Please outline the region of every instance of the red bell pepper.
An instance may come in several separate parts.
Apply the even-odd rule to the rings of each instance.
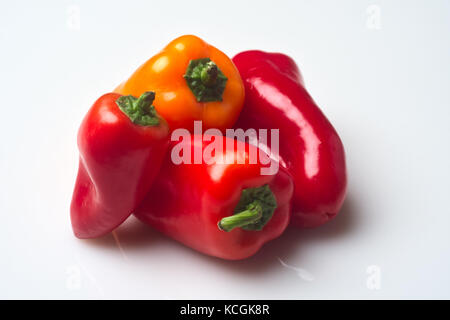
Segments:
[[[294,194],[292,204],[292,223],[301,227],[316,227],[326,222],[335,216],[341,208],[345,197],[347,182],[344,150],[341,140],[333,127],[310,96],[304,86],[302,77],[294,61],[286,55],[278,53],[269,53],[255,50],[243,52],[235,56],[233,60],[239,71],[245,85],[246,93],[244,106],[235,127],[245,129],[279,129],[279,150],[280,164],[286,168],[292,176],[294,183]]]
[[[169,129],[167,123],[157,115],[152,103],[155,96],[153,92],[146,92],[138,99],[131,96],[124,96],[114,93],[105,94],[97,100],[85,116],[78,133],[78,145],[80,153],[79,169],[71,205],[71,220],[74,233],[79,238],[92,238],[101,236],[113,230],[127,218],[142,200],[150,187],[165,155],[169,140]]]
[[[250,148],[256,148],[245,143],[221,136],[209,136],[221,141],[224,147],[228,139],[235,143],[234,149],[228,148],[226,152],[216,150],[215,156],[220,158],[223,154],[233,155],[234,159],[246,159],[240,163],[228,157],[223,161],[212,161],[199,164],[174,164],[169,153],[154,183],[145,199],[134,213],[139,219],[172,238],[205,254],[231,260],[243,259],[256,253],[264,243],[281,235],[289,223],[290,200],[293,192],[293,185],[288,173],[281,169],[274,175],[261,175],[261,168],[271,166],[261,164],[260,158],[252,164],[249,160]],[[181,149],[192,155],[198,154],[203,155],[209,144],[201,135],[193,136],[171,144],[172,152],[176,149]]]

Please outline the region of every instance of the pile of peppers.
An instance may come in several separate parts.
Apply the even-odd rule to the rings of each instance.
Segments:
[[[219,50],[193,35],[186,35],[173,40],[159,53],[148,60],[112,92],[101,96],[93,105],[84,118],[78,131],[79,167],[70,209],[72,226],[75,236],[82,239],[101,237],[113,231],[132,214],[144,223],[191,248],[208,255],[230,260],[238,260],[252,256],[267,242],[279,237],[289,225],[300,228],[310,228],[322,225],[337,215],[345,199],[347,183],[344,147],[336,131],[305,89],[303,78],[295,62],[287,55],[254,50],[242,52],[231,59]],[[278,157],[272,157],[255,142],[243,141],[219,134],[232,129],[279,130]],[[212,141],[227,148],[216,149],[209,161],[174,161],[173,155],[178,152],[183,158],[203,154],[210,150]],[[173,140],[173,134],[179,129],[191,134]],[[279,169],[269,175],[262,172],[275,163]],[[254,153],[268,156],[265,162],[261,156],[255,162],[248,161]],[[199,120],[206,131],[200,134],[193,129]]]

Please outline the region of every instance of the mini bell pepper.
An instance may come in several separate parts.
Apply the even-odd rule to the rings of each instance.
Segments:
[[[200,135],[195,135],[178,142],[171,142],[171,153],[167,152],[167,157],[153,185],[145,199],[135,211],[135,215],[142,221],[181,243],[205,254],[231,260],[243,259],[256,253],[263,244],[281,235],[289,223],[290,200],[293,190],[291,178],[281,167],[277,173],[270,175],[261,175],[261,168],[270,165],[263,165],[259,159],[253,163],[249,160],[250,148],[257,148],[237,140],[234,149],[230,148],[225,152],[215,150],[216,158],[226,154],[226,161],[204,161],[200,164],[175,164],[170,157],[177,147],[190,154],[203,154],[210,144]],[[235,141],[223,136],[210,136],[222,141],[224,147],[228,140]],[[232,159],[242,159],[237,161]]]
[[[244,82],[246,93],[244,107],[235,127],[245,129],[279,129],[279,150],[280,164],[286,168],[293,177],[294,185],[294,194],[292,202],[292,223],[301,227],[316,227],[326,222],[335,216],[341,208],[345,197],[347,183],[345,157],[343,145],[336,131],[305,89],[300,71],[294,61],[288,56],[278,53],[269,53],[255,50],[240,53],[233,58]]]
[[[145,92],[138,99],[131,96],[124,96],[114,93],[105,94],[96,101],[83,120],[78,133],[78,145],[80,153],[79,168],[71,205],[71,218],[74,234],[79,238],[92,238],[101,236],[113,230],[127,218],[142,200],[150,187],[165,155],[169,140],[169,131],[167,123],[158,116],[152,104],[155,94],[151,92]]]
[[[116,93],[138,96],[144,92],[150,90],[156,92],[155,106],[157,111],[168,123],[171,130],[182,128],[193,130],[193,120],[203,120],[203,128],[217,128],[223,131],[233,125],[238,116],[243,105],[244,97],[244,87],[238,71],[231,60],[222,52],[193,35],[185,35],[174,40],[165,47],[161,52],[150,59],[137,69],[131,77],[115,89]]]

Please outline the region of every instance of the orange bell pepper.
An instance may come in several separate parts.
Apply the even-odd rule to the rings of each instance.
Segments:
[[[203,129],[217,128],[223,131],[227,128],[231,128],[239,115],[244,101],[244,87],[239,73],[232,61],[224,53],[195,36],[191,35],[185,35],[174,40],[170,43],[159,53],[151,58],[135,71],[129,79],[116,88],[115,92],[124,95],[138,96],[147,91],[156,91],[154,105],[157,111],[168,123],[171,130],[178,128],[184,128],[193,131],[193,120],[202,120]]]

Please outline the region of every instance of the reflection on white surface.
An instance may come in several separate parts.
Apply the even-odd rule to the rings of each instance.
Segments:
[[[127,257],[120,241],[116,230],[114,230],[113,232],[112,230],[112,235],[117,246],[122,256],[125,261],[128,261],[128,257]]]
[[[282,266],[288,269],[294,270],[297,274],[302,280],[310,282],[315,280],[314,276],[308,271],[302,268],[296,267],[289,265],[282,260],[282,259],[278,257],[277,259],[278,259]]]
[[[67,284],[68,284],[72,281],[79,281],[80,285],[74,288],[75,287],[70,287],[70,284],[67,288],[70,290],[76,289],[80,289],[82,288],[81,284],[83,275],[85,275],[96,290],[101,298],[105,298],[105,294],[103,289],[99,284],[96,278],[81,262],[80,258],[78,256],[77,260],[77,264],[73,267],[79,267],[79,269],[83,272],[79,272],[79,271],[75,274],[69,274],[68,276],[68,280]],[[70,279],[70,277],[81,277],[78,279]]]

